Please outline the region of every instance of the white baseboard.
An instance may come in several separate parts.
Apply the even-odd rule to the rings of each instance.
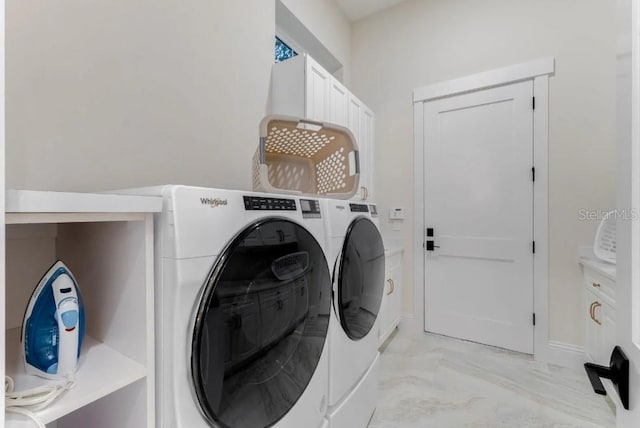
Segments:
[[[418,321],[416,317],[412,314],[404,313],[401,316],[400,323],[398,327],[398,333],[403,337],[411,339],[416,339],[424,334],[422,323]]]
[[[556,341],[549,341],[546,349],[535,353],[535,359],[541,361],[565,367],[579,370],[583,370],[583,365],[585,361],[585,355],[583,347]]]
[[[535,350],[534,359],[540,361],[560,366],[578,370],[583,370],[583,365],[585,361],[585,356],[583,347],[556,341],[549,341],[546,347]],[[412,314],[404,313],[401,317],[398,334],[402,337],[413,339],[417,339],[425,334],[422,322]]]

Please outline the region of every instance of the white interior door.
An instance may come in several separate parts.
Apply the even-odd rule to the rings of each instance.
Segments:
[[[640,211],[640,111],[639,105],[640,83],[640,49],[639,36],[640,8],[638,0],[617,0],[618,25],[617,80],[617,118],[616,122],[617,158],[616,206],[618,215],[617,220],[616,313],[617,345],[611,352],[611,364],[603,367],[588,362],[585,366],[595,392],[609,395],[616,404],[617,428],[640,428],[640,222],[637,216]]]
[[[501,347],[529,354],[533,353],[533,209],[533,80],[498,87],[426,102],[424,106],[424,158],[425,196],[425,329],[431,332]]]

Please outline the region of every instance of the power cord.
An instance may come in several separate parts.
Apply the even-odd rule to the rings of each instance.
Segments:
[[[75,386],[74,380],[69,380],[63,383],[58,383],[34,388],[22,391],[14,392],[15,383],[11,377],[5,375],[5,411],[25,416],[33,421],[38,428],[46,428],[43,422],[33,413],[48,406],[61,395]]]

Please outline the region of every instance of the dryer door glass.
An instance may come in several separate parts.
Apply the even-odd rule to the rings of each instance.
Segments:
[[[331,282],[329,269],[322,249],[316,240],[307,230],[293,222],[281,219],[266,219],[253,224],[234,238],[218,258],[204,286],[195,318],[191,354],[191,370],[195,394],[203,414],[213,426],[240,428],[268,427],[277,422],[293,407],[308,385],[320,360],[327,334],[331,302]]]
[[[340,321],[344,330],[351,339],[358,340],[366,336],[372,328],[377,318],[381,303],[384,289],[384,278],[385,262],[383,241],[377,227],[368,219],[364,217],[359,217],[352,222],[347,231],[341,254],[340,268],[338,274],[338,308]]]

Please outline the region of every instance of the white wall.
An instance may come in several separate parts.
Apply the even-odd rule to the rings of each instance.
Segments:
[[[343,80],[348,86],[350,82],[351,56],[351,27],[350,23],[345,16],[334,0],[281,0],[284,5],[308,28],[343,65]]]
[[[402,239],[407,250],[405,261],[406,292],[404,298],[405,312],[412,313],[413,287],[413,161],[412,89],[436,82],[549,56],[556,57],[556,74],[550,82],[550,340],[580,345],[583,341],[581,273],[577,262],[579,245],[591,245],[597,223],[578,221],[579,209],[612,209],[615,201],[614,175],[615,71],[615,3],[608,0],[481,0],[411,0],[355,23],[352,29],[352,88],[376,113],[377,198],[383,213],[393,206],[407,207],[407,218],[397,231],[386,221],[382,222],[385,235]]]
[[[172,182],[197,185],[247,189],[251,187],[251,158],[258,142],[258,126],[267,109],[271,69],[274,59],[275,2],[262,0],[234,1],[191,0],[187,2],[159,2],[151,0],[101,1],[66,0],[39,2],[12,1],[6,3],[6,138],[7,186],[11,188],[88,191]],[[339,59],[348,62],[350,41],[333,0],[320,2],[289,2],[293,11]],[[339,22],[339,32],[322,26],[331,20]]]

